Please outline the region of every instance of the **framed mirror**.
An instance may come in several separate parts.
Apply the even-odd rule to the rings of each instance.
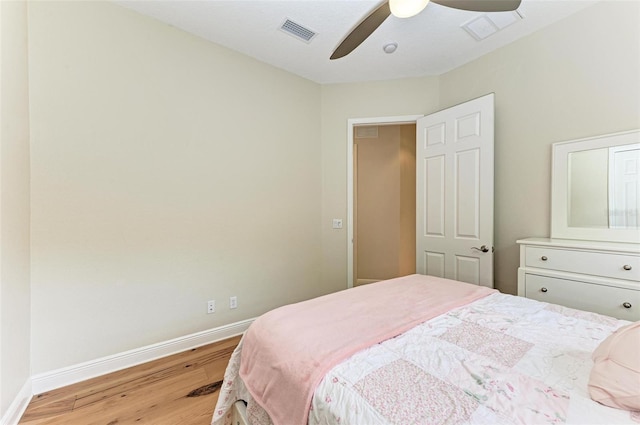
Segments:
[[[554,143],[552,149],[552,221],[551,238],[640,243],[640,130],[624,132],[571,141]]]

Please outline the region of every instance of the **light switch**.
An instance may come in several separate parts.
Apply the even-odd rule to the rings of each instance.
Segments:
[[[342,229],[343,225],[342,224],[342,219],[335,219],[335,217],[332,221],[332,228],[335,229]]]

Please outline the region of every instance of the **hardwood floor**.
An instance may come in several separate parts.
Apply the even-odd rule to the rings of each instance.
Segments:
[[[239,336],[222,341],[69,386],[34,396],[21,420],[19,425],[113,425],[117,424],[192,425],[206,425],[210,423],[218,395],[218,389],[231,354],[240,340]]]

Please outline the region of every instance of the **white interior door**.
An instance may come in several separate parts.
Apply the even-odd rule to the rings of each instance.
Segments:
[[[416,179],[416,268],[418,273],[448,278],[485,286],[493,287],[494,122],[494,95],[490,94],[482,97],[424,117],[417,120]]]

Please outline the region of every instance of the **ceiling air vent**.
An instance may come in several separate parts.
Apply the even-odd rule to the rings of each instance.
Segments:
[[[281,24],[280,30],[299,39],[308,43],[317,35],[317,33],[297,23],[290,20],[291,19],[286,19],[282,25]]]
[[[515,11],[490,13],[481,15],[467,22],[461,26],[463,29],[477,41],[480,41],[525,18],[518,10]]]

